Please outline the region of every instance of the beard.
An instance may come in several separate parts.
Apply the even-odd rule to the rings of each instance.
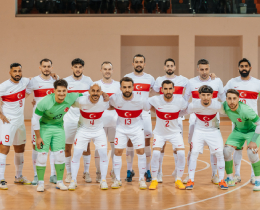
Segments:
[[[175,73],[173,72],[175,71],[167,71],[166,74],[170,76]]]
[[[48,76],[52,73],[48,72],[50,73],[46,73],[42,72],[43,75],[47,77]]]
[[[20,81],[22,77],[22,76],[18,78],[19,77],[13,77],[11,76],[14,81]]]
[[[164,94],[164,97],[168,99],[172,98],[173,94],[167,93],[168,94]]]
[[[243,77],[247,77],[249,75],[250,71],[251,70],[248,71],[244,69],[240,71],[239,72],[242,78]]]
[[[127,98],[131,97],[132,96],[132,92],[126,92],[122,94],[124,95],[123,96]]]
[[[82,76],[82,72],[80,75],[75,75],[77,74],[73,73],[74,75],[74,77],[78,78]]]
[[[141,73],[144,69],[144,68],[139,69],[135,68],[134,69],[137,73]],[[140,67],[142,66],[138,66],[136,67]]]
[[[207,106],[209,103],[210,102],[203,102],[203,104]]]
[[[92,95],[91,97],[93,101],[94,101],[98,101],[99,99],[98,95]],[[95,97],[97,97],[97,99],[95,100]]]

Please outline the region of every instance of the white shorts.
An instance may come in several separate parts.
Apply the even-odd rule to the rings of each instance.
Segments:
[[[130,139],[133,145],[134,149],[140,149],[145,147],[145,140],[144,133],[143,129],[141,129],[133,133],[129,134],[124,133],[117,130],[116,131],[115,139],[114,142],[115,148],[119,149],[123,149],[126,148],[128,140]]]
[[[145,138],[151,138],[153,136],[152,127],[151,114],[149,110],[149,112],[145,111],[142,112],[142,117],[144,132]]]
[[[79,129],[76,134],[74,142],[74,148],[82,149],[85,151],[87,151],[88,145],[92,139],[93,142],[95,146],[95,150],[97,150],[103,148],[107,148],[107,143],[105,131],[103,129],[99,131],[94,133],[86,132],[86,130],[80,129]]]
[[[19,145],[25,144],[26,142],[26,130],[24,122],[18,123],[17,124],[15,123],[9,122],[11,123],[6,123],[4,124],[1,119],[0,122],[0,143],[6,146]]]
[[[220,130],[213,131],[209,132],[199,131],[201,130],[195,130],[193,134],[192,142],[191,143],[191,147],[192,151],[201,153],[202,155],[205,142],[209,147],[211,155],[212,154],[213,154],[220,151],[221,152],[223,152],[223,139]]]
[[[65,143],[68,144],[73,144],[75,138],[76,132],[77,134],[78,122],[68,122],[64,121],[64,125],[65,137]]]
[[[158,148],[163,148],[164,145],[166,141],[169,141],[172,145],[173,149],[182,148],[184,148],[184,144],[182,134],[179,132],[175,132],[177,133],[173,133],[172,136],[162,136],[154,134],[153,147],[153,148],[160,147]]]
[[[116,127],[104,127],[104,130],[106,134],[108,142],[113,143],[114,143],[115,135],[116,131]]]

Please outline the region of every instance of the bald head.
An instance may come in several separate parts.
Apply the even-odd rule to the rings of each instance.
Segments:
[[[90,98],[91,102],[93,103],[97,103],[102,93],[101,88],[98,84],[96,84],[96,83],[92,85],[89,90]]]

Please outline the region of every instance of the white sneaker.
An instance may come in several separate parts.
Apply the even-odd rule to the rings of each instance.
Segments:
[[[77,182],[76,182],[73,180],[72,179],[68,188],[68,190],[73,191],[75,190],[77,186]]]
[[[96,172],[96,182],[99,183],[101,182],[101,172]]]
[[[250,180],[251,184],[255,185],[255,176],[252,176]]]
[[[185,176],[187,177],[182,181],[183,184],[187,184],[187,183],[189,180],[189,175]]]
[[[38,183],[38,176],[36,176],[38,175],[34,176],[34,179],[31,184],[33,185],[37,185]]]
[[[214,184],[218,185],[219,183],[219,179],[216,173],[214,176],[212,176],[211,182]]]
[[[100,186],[101,190],[107,190],[108,188],[108,186],[106,180],[102,180],[100,183]]]
[[[37,188],[37,192],[44,192],[44,183],[39,183],[41,184],[38,184]]]
[[[147,189],[147,186],[145,181],[143,180],[145,179],[141,179],[139,182],[139,187],[142,191],[143,190]]]
[[[162,183],[163,182],[162,177],[163,174],[162,173],[158,173],[157,177],[157,181],[158,183]]]
[[[6,184],[7,182],[5,180],[1,180],[0,187],[1,190],[7,190],[8,188]]]
[[[112,179],[112,182],[114,182],[116,178],[113,168],[110,172],[110,175]]]
[[[236,184],[241,182],[241,177],[239,175],[235,175],[234,178],[234,180]]]
[[[15,177],[15,179],[14,183],[21,183],[25,185],[31,185],[31,181],[30,181],[25,177],[21,175],[19,178]]]
[[[122,182],[116,179],[111,186],[112,189],[117,189],[121,187],[122,186]]]
[[[68,183],[70,183],[72,178],[71,172],[70,174],[69,172],[66,176],[65,182]]]
[[[60,189],[60,190],[64,191],[68,190],[68,187],[63,184],[65,183],[61,182],[57,182],[56,189]]]
[[[86,183],[91,183],[92,181],[92,180],[89,173],[88,172],[84,172],[86,173],[83,173],[83,178],[84,178]]]

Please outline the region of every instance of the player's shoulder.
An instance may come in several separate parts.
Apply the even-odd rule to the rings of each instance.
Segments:
[[[127,74],[123,77],[128,77],[132,78],[134,75],[134,73],[132,72]]]
[[[259,83],[260,81],[260,80],[254,77],[251,77],[250,81],[251,80],[254,82]]]
[[[160,76],[158,77],[157,77],[155,81],[158,82],[165,80],[167,78],[164,76]]]
[[[55,100],[55,95],[56,94],[52,93],[50,94],[49,94],[42,98],[38,103],[38,104],[45,105],[49,104],[52,100],[53,101],[54,98]]]
[[[143,76],[149,79],[155,80],[154,79],[154,77],[150,74],[146,73],[145,72]]]
[[[120,82],[118,81],[113,80],[113,84],[118,85],[120,86]]]
[[[91,82],[92,84],[92,79],[90,77],[83,75],[82,80],[84,82]]]
[[[67,76],[69,77],[62,78],[68,82],[73,81],[73,80],[72,76]]]
[[[30,81],[30,79],[25,77],[22,77],[20,81],[21,83],[28,84]]]
[[[181,75],[178,75],[177,78],[188,82],[190,80],[188,78]]]
[[[189,80],[190,83],[198,82],[199,80],[198,76],[194,77],[190,79]]]
[[[222,80],[218,77],[213,80],[211,81],[215,81],[214,80],[219,83],[222,83]]]

